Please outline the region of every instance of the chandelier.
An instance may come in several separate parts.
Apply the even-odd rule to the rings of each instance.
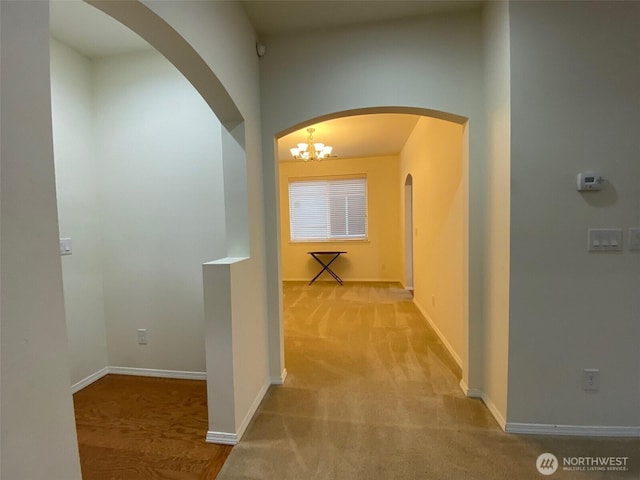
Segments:
[[[330,156],[332,152],[332,147],[325,145],[322,143],[314,142],[313,133],[315,132],[315,128],[306,128],[309,135],[306,143],[299,143],[296,147],[289,149],[294,159],[307,161],[312,160],[321,160]]]

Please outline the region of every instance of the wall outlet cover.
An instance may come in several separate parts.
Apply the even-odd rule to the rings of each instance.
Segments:
[[[584,369],[582,379],[582,386],[584,391],[589,392],[595,392],[599,390],[600,377],[599,376],[599,369]]]
[[[145,329],[138,329],[137,332],[137,338],[138,344],[142,345],[146,345],[148,343],[147,338],[147,330]]]

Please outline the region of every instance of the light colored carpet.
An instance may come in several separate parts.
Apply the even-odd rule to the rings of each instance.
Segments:
[[[286,365],[289,375],[284,385],[271,388],[240,444],[234,448],[218,477],[222,480],[391,479],[476,479],[481,480],[557,478],[562,479],[640,479],[640,439],[596,439],[510,435],[503,432],[480,400],[466,398],[461,392],[455,364],[412,302],[411,296],[397,285],[376,283],[347,283],[342,287],[334,283],[318,282],[311,286],[301,283],[285,283],[284,290]],[[535,468],[536,458],[546,451],[558,456],[629,456],[629,472],[571,472],[559,470],[550,477],[543,477]]]

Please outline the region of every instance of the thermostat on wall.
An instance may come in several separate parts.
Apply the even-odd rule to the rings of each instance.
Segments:
[[[604,178],[601,174],[593,173],[578,173],[577,178],[577,191],[594,191],[601,190],[604,186]]]

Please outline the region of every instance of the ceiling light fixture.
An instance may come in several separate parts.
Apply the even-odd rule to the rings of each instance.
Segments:
[[[322,143],[314,142],[313,133],[315,132],[315,128],[306,128],[309,135],[306,143],[299,143],[296,147],[289,149],[294,159],[307,161],[312,160],[321,160],[330,156],[332,152],[332,147]]]

